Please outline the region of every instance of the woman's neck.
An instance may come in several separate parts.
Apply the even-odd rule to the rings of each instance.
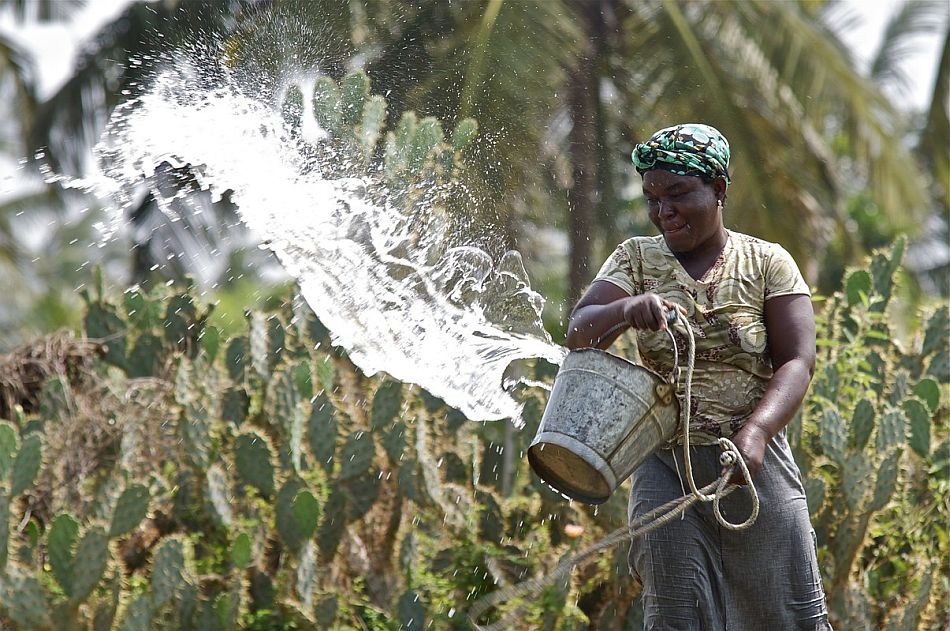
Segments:
[[[713,265],[725,247],[728,240],[728,231],[721,225],[716,233],[695,248],[687,252],[673,252],[675,257],[691,277],[699,281]]]

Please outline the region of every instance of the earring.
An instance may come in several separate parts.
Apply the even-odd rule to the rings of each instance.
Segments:
[[[720,200],[717,200],[717,210],[721,212],[723,209],[723,203],[722,199],[718,199]]]

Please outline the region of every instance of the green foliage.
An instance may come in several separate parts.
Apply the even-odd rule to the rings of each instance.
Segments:
[[[4,574],[0,575],[0,610],[14,623],[24,629],[41,629],[48,628],[50,624],[48,600],[39,581],[18,566],[13,566],[8,568]]]
[[[39,472],[42,461],[42,442],[40,436],[34,433],[25,438],[12,464],[10,475],[10,495],[15,496],[21,494],[31,485]]]
[[[5,477],[13,464],[14,457],[17,451],[17,432],[15,427],[9,422],[0,420],[0,479]]]
[[[108,547],[108,537],[105,530],[99,526],[93,526],[87,531],[79,542],[72,563],[72,576],[70,582],[71,587],[67,592],[73,601],[82,602],[90,595],[100,580],[107,566],[110,555]]]
[[[948,541],[935,522],[912,523],[920,514],[946,514],[946,506],[936,499],[950,492],[946,479],[929,476],[939,459],[931,445],[933,434],[947,432],[946,403],[941,401],[948,385],[929,371],[944,350],[935,329],[947,322],[943,306],[926,319],[923,335],[916,340],[899,341],[890,324],[889,309],[904,243],[899,239],[889,251],[876,252],[864,269],[853,270],[845,276],[843,292],[830,296],[819,319],[819,369],[804,407],[802,425],[791,432],[797,460],[807,474],[806,490],[824,562],[827,597],[835,628],[888,628],[886,620],[913,619],[912,629],[923,619],[912,610],[930,597],[917,595],[894,608],[895,595],[912,593],[915,588],[903,568],[926,566],[930,558],[948,554]],[[894,532],[912,532],[912,537],[893,537]]]
[[[267,497],[273,494],[275,489],[273,457],[269,442],[263,435],[257,432],[241,433],[236,439],[234,448],[236,468],[246,483],[258,489],[263,496]]]
[[[217,523],[223,526],[229,526],[234,518],[231,504],[230,480],[225,470],[220,465],[211,465],[206,474],[206,497],[212,518]]]
[[[251,539],[246,533],[240,533],[235,539],[231,548],[231,559],[234,565],[239,568],[245,568],[250,564],[252,557]]]
[[[130,531],[138,525],[146,515],[150,498],[148,490],[143,484],[133,484],[126,489],[118,499],[109,532],[109,537],[117,537]]]
[[[161,542],[154,553],[151,570],[150,583],[151,609],[157,611],[175,599],[184,586],[184,547],[182,541],[176,538],[167,538]]]
[[[152,400],[137,409],[135,396],[116,398],[115,419],[141,414],[148,422],[118,424],[86,480],[54,479],[55,503],[47,487],[57,468],[42,469],[44,448],[65,412],[57,401],[88,386],[62,379],[47,385],[45,411],[0,427],[0,620],[24,629],[50,627],[53,612],[70,613],[97,629],[268,629],[465,629],[464,613],[470,604],[499,585],[544,575],[562,556],[624,524],[623,508],[592,511],[566,503],[536,482],[522,457],[503,472],[499,447],[523,454],[531,432],[505,434],[502,424],[472,424],[437,398],[389,379],[361,375],[342,351],[329,349],[327,330],[312,313],[293,314],[287,309],[252,311],[230,340],[206,323],[211,310],[201,306],[193,288],[157,288],[153,292],[129,291],[114,305],[101,293],[86,303],[85,331],[105,345],[95,367],[110,393],[137,393],[129,380],[148,375],[160,383]],[[821,357],[811,393],[790,436],[803,471],[831,608],[839,628],[918,628],[933,617],[933,596],[947,576],[907,572],[949,552],[945,531],[950,443],[946,438],[947,309],[927,313],[923,333],[906,345],[895,342],[888,315],[902,243],[846,276],[843,291],[829,298],[819,320]],[[375,165],[411,211],[421,192],[457,179],[462,168],[460,156],[478,130],[473,120],[463,119],[447,139],[440,121],[407,113],[387,130],[387,101],[371,92],[366,74],[357,72],[338,82],[322,76],[310,95],[291,87],[282,111],[297,126],[307,98],[338,159],[333,168]],[[618,628],[603,611],[629,612],[638,587],[607,559],[588,573],[571,578],[524,605],[523,622],[529,628]],[[544,393],[525,388],[525,418],[534,427],[544,404]],[[109,498],[93,511],[83,500],[91,487]],[[564,535],[568,522],[584,528],[581,542]],[[617,613],[613,621],[636,619],[636,613]],[[26,524],[11,537],[11,524]]]
[[[318,501],[299,479],[290,478],[284,485],[277,494],[275,512],[276,525],[279,534],[289,549],[295,552],[299,552],[306,541],[313,535],[318,523],[320,509]]]
[[[151,615],[152,617],[151,603],[146,595],[140,595],[132,601],[126,609],[119,631],[149,631],[151,627]]]
[[[52,572],[57,581],[67,594],[71,593],[73,570],[73,549],[78,536],[80,525],[76,519],[68,514],[62,514],[55,519],[49,532],[47,546],[47,551]]]

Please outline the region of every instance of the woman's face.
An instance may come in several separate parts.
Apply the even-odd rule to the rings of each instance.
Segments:
[[[643,189],[647,202],[650,220],[662,234],[671,251],[679,253],[690,253],[717,236],[723,228],[721,213],[717,202],[725,197],[725,182],[720,178],[708,183],[699,177],[678,175],[659,169],[643,172]]]

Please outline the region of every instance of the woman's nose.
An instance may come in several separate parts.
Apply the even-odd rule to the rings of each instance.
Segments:
[[[668,216],[672,215],[676,212],[673,207],[670,203],[661,200],[659,204],[659,216]]]

